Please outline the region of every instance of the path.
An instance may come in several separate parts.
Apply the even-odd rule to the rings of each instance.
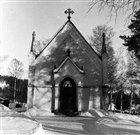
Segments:
[[[51,116],[49,117],[36,117],[37,120],[43,125],[43,129],[46,130],[46,134],[65,135],[134,135],[138,134],[133,132],[134,131],[130,131],[127,129],[125,129],[111,128],[107,126],[97,122],[98,119],[97,118],[81,117],[65,117],[55,116]]]

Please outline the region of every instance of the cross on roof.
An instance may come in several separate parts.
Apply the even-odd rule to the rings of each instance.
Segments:
[[[33,37],[37,36],[36,35],[34,30],[32,36]]]
[[[73,14],[75,12],[69,8],[70,9],[68,9],[63,13],[68,14],[68,17],[67,17],[69,21],[71,18],[70,14]]]

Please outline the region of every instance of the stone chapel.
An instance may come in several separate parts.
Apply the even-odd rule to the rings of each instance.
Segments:
[[[35,55],[34,51],[35,37],[35,32],[33,32],[32,37],[31,49],[29,56],[29,69],[28,90],[27,101],[28,109],[34,106],[39,109],[44,109],[48,110],[53,113],[58,114],[62,114],[66,115],[70,113],[77,114],[80,112],[84,112],[89,110],[93,108],[98,109],[108,109],[108,102],[106,86],[107,80],[107,55],[105,43],[105,34],[103,34],[102,51],[101,56],[98,55],[85,39],[76,27],[71,20],[71,14],[75,13],[70,9],[70,8],[64,12],[68,15],[68,19],[52,38],[49,42],[39,54]]]

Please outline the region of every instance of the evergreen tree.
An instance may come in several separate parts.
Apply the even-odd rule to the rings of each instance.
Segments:
[[[14,100],[14,82],[15,78],[11,76],[1,76],[0,74],[0,98],[5,99]],[[21,79],[17,79],[17,83],[16,88],[17,92],[16,90],[16,100],[19,102],[26,103],[27,101],[27,94],[28,80],[24,79],[25,80]],[[3,83],[4,81],[4,85]]]
[[[131,33],[131,35],[129,36],[123,35],[125,36],[121,36],[119,37],[123,39],[125,43],[122,45],[127,46],[129,52],[130,51],[134,51],[137,58],[140,60],[140,8],[136,13],[135,11],[134,19],[131,20],[131,24],[127,27],[130,29]]]

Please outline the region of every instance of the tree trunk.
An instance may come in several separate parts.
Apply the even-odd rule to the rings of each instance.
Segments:
[[[113,110],[115,113],[116,105],[116,94],[115,92],[114,99],[114,110]]]
[[[121,112],[122,114],[122,109],[123,103],[122,98],[123,100],[123,88],[121,91]]]
[[[112,112],[112,89],[111,87],[110,96],[110,109]]]
[[[133,86],[131,82],[131,93],[130,106],[130,112],[129,113],[133,112],[132,111],[133,98]]]
[[[16,78],[15,76],[14,85],[14,104],[16,100],[15,101],[16,91]]]
[[[136,94],[135,94],[133,89],[133,98],[134,102],[135,112],[134,112],[136,115],[136,99],[135,101],[136,97]]]

